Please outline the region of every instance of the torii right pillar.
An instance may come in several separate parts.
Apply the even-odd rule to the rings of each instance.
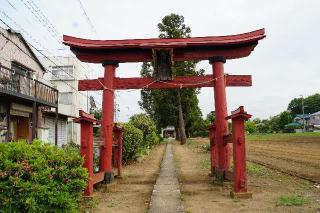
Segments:
[[[215,159],[217,163],[216,167],[213,172],[212,176],[214,176],[216,184],[223,184],[225,177],[226,172],[229,170],[230,164],[230,148],[228,144],[224,142],[223,137],[229,134],[228,123],[225,118],[228,116],[227,112],[226,89],[226,80],[224,72],[224,64],[226,61],[225,57],[219,56],[209,57],[209,61],[212,66],[213,71],[214,85],[215,112],[215,122],[216,126],[215,137],[217,149],[217,156],[210,156]]]

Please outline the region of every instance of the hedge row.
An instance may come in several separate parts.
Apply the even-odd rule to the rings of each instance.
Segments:
[[[78,212],[80,200],[85,187],[88,175],[86,169],[82,168],[83,160],[79,153],[79,150],[70,146],[64,149],[59,148],[39,141],[34,141],[31,145],[23,141],[8,143],[0,143],[0,209],[4,212]]]
[[[60,148],[38,141],[29,144],[23,141],[8,143],[0,143],[0,212],[78,212],[84,188],[86,187],[88,175],[86,169],[82,168],[83,163],[83,159],[80,155],[78,146],[70,145]],[[156,128],[154,123],[146,114],[139,114],[132,117],[129,123],[121,124],[124,128],[123,143],[123,160],[126,161],[133,159],[161,141],[156,132]]]

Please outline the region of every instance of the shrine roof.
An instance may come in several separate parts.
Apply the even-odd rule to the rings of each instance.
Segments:
[[[236,35],[197,37],[172,39],[166,38],[138,39],[110,40],[95,40],[85,39],[64,35],[63,38],[63,43],[69,46],[81,61],[99,63],[105,60],[117,60],[120,62],[135,62],[152,61],[152,53],[151,49],[156,48],[173,48],[174,60],[198,60],[207,59],[207,57],[217,55],[226,57],[228,59],[238,58],[248,56],[257,44],[259,40],[265,38],[265,29],[260,29],[255,31]],[[238,54],[233,52],[238,50]]]

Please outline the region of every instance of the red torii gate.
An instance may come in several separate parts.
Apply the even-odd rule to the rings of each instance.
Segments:
[[[263,28],[259,30],[242,34],[226,36],[219,36],[199,37],[172,39],[137,39],[115,40],[91,40],[72,37],[64,35],[64,44],[70,46],[71,50],[80,61],[92,63],[101,63],[104,68],[104,78],[88,80],[80,80],[78,87],[79,91],[93,90],[103,90],[102,117],[102,129],[104,141],[104,145],[101,154],[100,171],[105,171],[105,181],[110,183],[112,171],[112,141],[114,102],[114,90],[129,89],[142,89],[184,88],[207,87],[214,87],[215,110],[216,116],[214,138],[217,145],[217,150],[211,150],[212,161],[217,163],[211,165],[213,174],[221,183],[228,176],[230,152],[229,146],[226,142],[229,134],[227,116],[226,86],[252,86],[251,75],[226,75],[224,72],[224,64],[226,60],[247,57],[253,51],[259,40],[265,38],[265,32]],[[154,50],[170,50],[172,61],[207,60],[212,64],[213,75],[195,76],[177,76],[173,79],[169,81],[157,81],[153,78],[146,77],[140,78],[116,78],[115,71],[119,63],[132,62],[147,62],[154,61]]]

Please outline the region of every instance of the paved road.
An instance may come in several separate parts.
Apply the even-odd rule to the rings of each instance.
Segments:
[[[181,195],[179,187],[179,184],[175,168],[172,150],[172,144],[169,142],[166,148],[166,152],[163,159],[160,172],[155,185],[153,191],[149,208],[149,213],[175,213],[184,212],[181,202]]]

